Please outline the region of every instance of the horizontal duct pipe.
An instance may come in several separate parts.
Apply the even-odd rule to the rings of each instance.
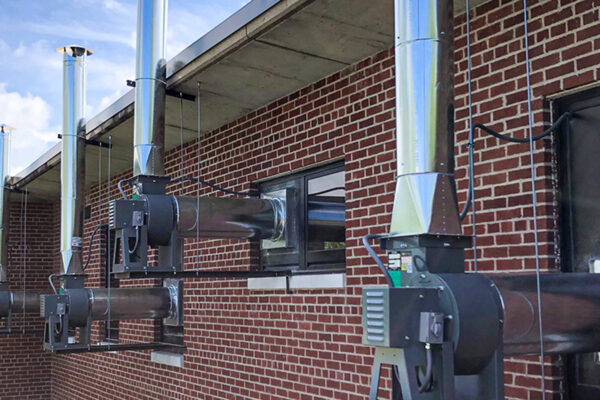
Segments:
[[[69,295],[69,317],[71,326],[82,326],[87,324],[89,316],[93,320],[108,320],[110,308],[110,319],[114,321],[129,319],[155,319],[171,317],[176,311],[177,302],[176,298],[177,294],[167,287],[157,287],[155,288],[117,288],[109,290],[104,288],[69,289],[64,292]],[[44,315],[44,309],[41,314]]]
[[[540,275],[544,350],[544,354],[567,354],[600,351],[600,274],[578,273],[549,273]],[[504,354],[509,355],[540,354],[540,347],[538,305],[535,275],[513,275],[511,276],[488,276],[497,287],[502,299],[504,310],[503,336],[504,340]]]
[[[242,198],[210,197],[193,197],[173,196],[176,212],[176,222],[178,234],[182,237],[194,237],[198,234],[202,238],[271,239],[275,240],[283,236],[285,223],[285,213],[283,201],[275,199]]]
[[[106,320],[109,314],[109,307],[111,320],[139,319],[154,319],[165,318],[170,315],[172,306],[172,294],[167,286],[158,288],[118,288],[110,290],[110,297],[108,289],[100,288],[89,289],[89,294],[91,305],[91,312],[92,320]]]
[[[27,313],[39,313],[40,307],[40,292],[33,292],[13,291],[11,294],[12,298],[11,305],[11,311],[13,314],[25,311]]]
[[[0,291],[0,317],[6,317],[10,314],[21,313],[24,311],[26,313],[39,313],[40,309],[40,293],[36,292],[10,291],[5,290],[7,291]]]
[[[156,319],[168,317],[174,310],[174,293],[166,287],[158,288],[115,288],[110,290],[110,297],[108,289],[102,288],[80,289],[69,289],[64,292],[74,295],[75,300],[71,305],[75,315],[86,315],[91,310],[91,320],[106,320],[110,311],[111,320],[140,319]],[[31,292],[14,291],[0,293],[0,317],[8,316],[8,309],[12,314],[24,312],[31,313],[40,313],[40,292]]]

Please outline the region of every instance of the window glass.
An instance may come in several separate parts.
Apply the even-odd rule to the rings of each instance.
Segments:
[[[261,240],[261,266],[266,269],[320,269],[343,270],[345,265],[345,176],[343,163],[336,164],[313,169],[265,183],[261,187],[261,198],[278,198],[286,203],[286,235],[277,241]]]

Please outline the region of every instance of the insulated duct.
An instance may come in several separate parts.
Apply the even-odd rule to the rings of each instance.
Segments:
[[[91,50],[77,46],[66,46],[56,50],[63,54],[63,124],[61,158],[61,231],[60,242],[61,248],[62,274],[82,274],[82,246],[85,176],[85,121],[84,117],[85,103],[85,65],[87,56],[92,54]]]
[[[134,114],[134,148],[133,175],[161,176],[165,174],[164,163],[165,121],[166,63],[165,55],[166,37],[167,0],[138,0],[137,32],[136,75]]]
[[[395,48],[397,180],[390,235],[397,236],[427,234],[461,235],[461,229],[455,192],[453,151],[454,147],[453,122],[454,118],[453,97],[453,30],[452,19],[453,13],[452,0],[395,0]]]
[[[7,264],[7,239],[8,207],[8,194],[7,187],[9,175],[8,175],[10,160],[10,139],[13,128],[7,126],[3,124],[0,127],[0,186],[0,272],[0,285],[8,283]]]

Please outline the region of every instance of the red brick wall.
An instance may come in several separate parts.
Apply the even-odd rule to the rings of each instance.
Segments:
[[[180,398],[198,399],[363,399],[367,396],[372,349],[361,345],[360,289],[363,285],[385,283],[358,240],[366,233],[384,233],[389,225],[394,178],[393,62],[392,51],[385,51],[307,88],[284,98],[202,138],[201,174],[204,178],[236,190],[248,189],[251,182],[343,157],[346,163],[348,288],[341,290],[300,290],[291,295],[281,291],[248,291],[244,280],[191,279],[185,280],[185,342],[187,348],[183,369],[149,363],[149,352],[63,356],[54,357],[52,373],[53,399],[111,398],[130,399]],[[249,267],[250,246],[247,241],[202,240],[198,268],[245,269]],[[88,201],[92,206],[92,219],[86,222],[86,237],[101,219],[106,221],[106,191],[104,187],[90,191]],[[140,340],[139,335],[148,331],[146,323],[120,323],[120,339]],[[185,175],[197,175],[196,143],[186,145]],[[179,148],[168,154],[167,173],[179,176]],[[186,241],[186,268],[196,268],[195,240]],[[98,259],[95,255],[88,269],[90,284],[100,284]],[[391,382],[386,379],[381,394],[389,399]],[[197,188],[187,183],[183,192],[195,196]],[[202,195],[222,195],[202,187]],[[180,184],[170,187],[173,193],[182,193]],[[123,286],[141,283],[124,281]],[[119,195],[114,189],[111,197]]]
[[[360,296],[362,286],[385,283],[358,240],[366,233],[386,233],[390,218],[395,175],[393,51],[389,49],[202,137],[201,176],[236,190],[248,189],[252,182],[342,157],[346,167],[347,288],[341,290],[302,290],[289,295],[281,291],[247,291],[245,281],[218,279],[190,279],[185,282],[185,343],[187,347],[183,369],[149,363],[149,352],[55,356],[52,365],[52,399],[176,399],[366,399],[372,350],[361,345]],[[479,269],[483,271],[531,271],[535,268],[528,145],[503,143],[476,133],[476,189],[478,220]],[[551,121],[547,96],[594,82],[599,78],[600,31],[598,1],[530,1],[530,34],[535,132],[540,130]],[[522,2],[493,0],[472,11],[473,96],[475,121],[511,135],[524,137],[527,124],[522,12]],[[542,269],[558,267],[554,141],[550,138],[536,144],[536,174]],[[457,179],[461,206],[466,194],[466,143],[467,139],[465,17],[456,20],[456,131]],[[224,240],[194,242],[186,241],[186,268],[249,268],[249,243]],[[540,367],[536,357],[506,360],[506,394],[509,399],[539,399]],[[548,398],[562,398],[562,360],[549,357],[546,365]],[[88,201],[92,206],[92,219],[86,222],[86,236],[100,220],[106,221],[106,188],[89,192]],[[137,340],[151,336],[152,324],[135,322],[121,323],[121,340]],[[189,143],[185,149],[185,175],[197,175],[196,143]],[[89,285],[100,285],[99,258],[95,255],[89,268]],[[179,148],[168,155],[168,174],[179,176]],[[390,398],[389,369],[385,369],[380,398]],[[187,183],[183,192],[178,184],[170,190],[195,195],[196,188]],[[202,187],[202,195],[222,195]],[[471,234],[470,220],[466,220],[465,232]],[[197,246],[201,249],[198,262],[195,257]],[[122,285],[140,285],[140,280]],[[112,197],[118,197],[113,186]]]
[[[535,270],[535,253],[533,231],[531,179],[528,143],[518,144],[506,143],[477,131],[475,137],[475,175],[478,245],[478,267],[480,271],[491,272],[503,271],[520,272]],[[553,0],[549,1],[528,1],[529,35],[533,105],[534,135],[549,126],[552,120],[549,96],[595,83],[600,79],[600,28],[598,0]],[[526,137],[528,125],[523,13],[523,2],[492,0],[471,11],[471,38],[473,106],[474,123],[483,123],[500,132],[517,137]],[[553,136],[535,144],[536,185],[541,269],[560,269],[560,252],[558,247],[557,170]],[[455,91],[457,179],[461,204],[465,201],[468,182],[466,177],[468,121],[466,37],[466,19],[464,15],[455,21],[456,61]],[[507,360],[505,364],[506,397],[512,399],[541,398],[541,371],[537,356]],[[562,378],[563,363],[559,358],[547,357],[545,369],[548,398],[560,399],[564,390]],[[471,220],[465,220],[465,233],[472,233]]]
[[[27,203],[26,211],[21,203],[15,202],[10,204],[8,215],[8,273],[11,291],[49,291],[48,276],[52,271],[54,256],[58,249],[55,239],[57,231],[55,223],[56,209],[52,204]],[[42,335],[44,323],[42,318],[33,314],[14,313],[12,317],[12,334],[0,334],[0,398],[8,400],[35,399],[48,399],[50,395],[51,356],[42,351]],[[3,326],[7,322],[2,320]]]

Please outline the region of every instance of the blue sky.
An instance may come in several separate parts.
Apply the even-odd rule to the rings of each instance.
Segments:
[[[127,91],[126,79],[134,79],[137,0],[1,0],[0,15],[0,122],[15,127],[12,144],[11,174],[17,174],[57,142],[56,136],[61,130],[61,100],[62,58],[55,48],[71,44],[82,45],[95,51],[87,63],[87,96],[86,115],[91,118]],[[169,0],[167,32],[167,58],[171,58],[248,2],[247,0]]]

